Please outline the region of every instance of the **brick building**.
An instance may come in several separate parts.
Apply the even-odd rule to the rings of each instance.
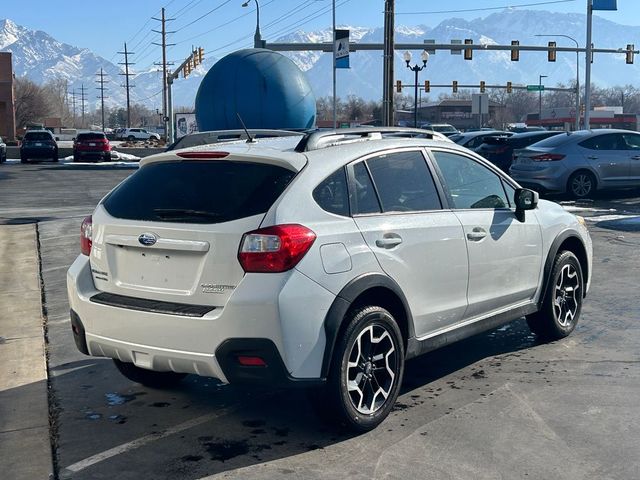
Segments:
[[[9,52],[0,52],[0,136],[4,139],[13,140],[15,137],[15,117],[14,94],[14,81],[12,65],[12,54]]]

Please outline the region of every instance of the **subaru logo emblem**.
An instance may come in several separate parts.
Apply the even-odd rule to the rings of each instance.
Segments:
[[[139,243],[145,246],[150,246],[154,245],[157,241],[157,237],[155,234],[151,233],[142,233],[138,238]]]

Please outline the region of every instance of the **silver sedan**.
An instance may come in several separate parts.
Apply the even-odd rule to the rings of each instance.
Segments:
[[[568,193],[577,198],[590,197],[596,190],[615,188],[631,188],[640,186],[640,133],[631,131],[607,129],[596,129],[571,132],[548,138],[532,145],[525,149],[514,151],[514,158],[509,174],[523,186],[550,192]]]

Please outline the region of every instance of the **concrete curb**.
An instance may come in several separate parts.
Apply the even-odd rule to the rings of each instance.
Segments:
[[[36,224],[0,226],[0,256],[2,263],[0,274],[0,371],[0,463],[10,479],[23,480],[54,478],[54,469],[50,438],[48,396],[48,382],[41,288],[41,283]]]

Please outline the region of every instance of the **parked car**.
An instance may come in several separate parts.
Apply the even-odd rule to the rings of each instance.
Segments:
[[[513,133],[499,130],[483,130],[473,131],[451,135],[450,139],[457,144],[474,151],[483,143],[487,137],[496,136],[503,136],[507,137],[513,135]]]
[[[139,170],[109,193],[81,224],[80,254],[67,272],[72,332],[78,349],[87,355],[113,357],[116,366],[129,380],[158,387],[176,384],[188,374],[212,376],[223,382],[299,386],[317,389],[312,396],[332,418],[360,432],[376,427],[392,410],[402,383],[405,360],[526,315],[531,330],[542,338],[559,339],[573,332],[592,276],[592,244],[583,220],[517,184],[503,172],[479,156],[451,142],[396,136],[403,128],[362,128],[309,133],[303,136],[224,144],[165,152],[142,159]]]
[[[433,124],[427,123],[429,124],[423,124],[420,128],[437,132],[449,137],[456,134],[460,133],[458,129],[453,126],[449,124]]]
[[[52,133],[48,130],[27,130],[20,144],[20,151],[21,163],[25,163],[30,159],[50,159],[56,163],[58,160],[58,146]]]
[[[516,133],[511,136],[490,136],[484,139],[484,143],[477,147],[475,151],[479,154],[504,171],[508,172],[512,162],[514,150],[521,149],[546,138],[566,132],[560,131],[530,131],[532,132]]]
[[[7,147],[2,138],[1,136],[0,138],[0,163],[5,162],[6,162],[7,158]]]
[[[73,146],[73,161],[76,162],[84,160],[109,161],[111,160],[111,146],[109,141],[103,132],[85,132],[77,134]]]
[[[248,138],[246,132],[242,129],[238,130],[224,130],[197,132],[183,136],[168,146],[166,150],[168,151],[202,145],[241,140],[245,140]],[[284,130],[252,129],[248,129],[249,133],[256,139],[264,138],[290,136],[301,136],[300,132]]]
[[[129,128],[120,130],[118,133],[118,138],[125,139],[129,141],[142,140],[154,140],[159,141],[161,137],[159,134],[152,132],[148,132],[147,130],[140,128]]]
[[[537,190],[569,194],[576,198],[590,197],[599,189],[640,187],[640,133],[631,131],[610,129],[594,129],[567,133],[549,138],[536,143],[525,149],[515,151],[513,163],[510,169],[511,175],[521,184]]]

